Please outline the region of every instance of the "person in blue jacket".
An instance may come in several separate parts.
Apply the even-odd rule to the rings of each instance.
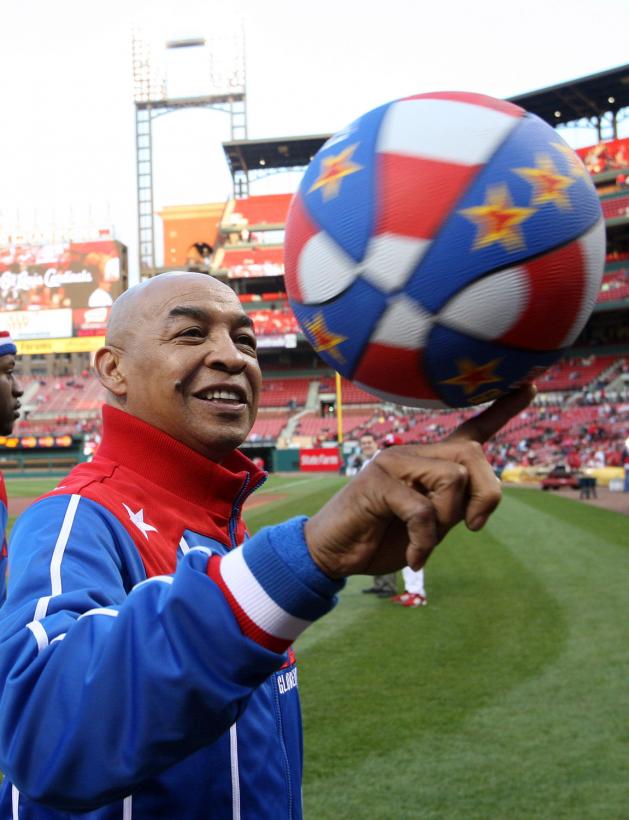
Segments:
[[[248,537],[240,512],[246,499],[266,478],[238,449],[255,421],[261,382],[253,326],[232,289],[200,273],[168,273],[146,281],[123,294],[113,306],[105,346],[96,353],[95,366],[107,393],[102,442],[92,462],[76,466],[57,488],[35,502],[16,522],[9,546],[10,575],[6,602],[0,611],[0,769],[6,774],[0,795],[0,818],[72,818],[140,820],[199,818],[248,818],[255,820],[301,817],[302,737],[293,642],[305,628],[331,610],[347,576],[357,573],[375,574],[423,564],[439,540],[459,520],[478,530],[498,503],[501,491],[479,445],[531,400],[532,387],[502,399],[439,445],[391,448],[309,519],[298,517]]]
[[[23,393],[20,383],[15,374],[17,348],[8,331],[0,331],[0,435],[7,436],[11,434],[15,422],[19,416],[21,404],[19,400]],[[8,569],[6,536],[5,536],[8,519],[8,501],[6,487],[3,475],[0,471],[0,606],[3,602],[6,592],[6,578]]]

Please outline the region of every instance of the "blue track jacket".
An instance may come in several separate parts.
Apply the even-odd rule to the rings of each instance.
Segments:
[[[6,487],[2,473],[0,473],[0,571],[0,606],[4,600],[6,593],[6,577],[8,569],[8,553],[5,535],[8,521],[8,504]]]
[[[0,820],[30,820],[72,818],[135,820],[206,818],[255,820],[301,818],[302,743],[296,669],[291,644],[306,626],[332,609],[342,584],[328,579],[311,560],[303,537],[303,518],[265,529],[247,541],[241,505],[266,476],[237,450],[219,466],[159,430],[119,410],[105,406],[103,441],[92,463],[77,466],[56,489],[36,502],[16,522],[9,545],[8,595],[0,614],[0,768],[6,775],[0,791]]]

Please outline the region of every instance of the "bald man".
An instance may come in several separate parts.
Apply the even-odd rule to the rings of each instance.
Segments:
[[[203,274],[166,274],[132,288],[114,304],[105,346],[96,353],[95,366],[107,391],[102,442],[93,462],[76,467],[55,490],[36,502],[15,524],[9,550],[11,573],[6,604],[0,611],[0,769],[6,774],[0,797],[0,817],[58,818],[129,819],[247,818],[257,820],[301,817],[302,739],[293,642],[307,626],[330,611],[347,575],[395,571],[406,564],[419,568],[445,533],[460,520],[479,530],[499,501],[499,487],[479,445],[532,399],[528,387],[492,406],[445,442],[427,447],[398,447],[384,453],[310,519],[296,518],[248,537],[240,514],[244,501],[266,478],[238,449],[255,420],[261,380],[252,325],[231,288]]]

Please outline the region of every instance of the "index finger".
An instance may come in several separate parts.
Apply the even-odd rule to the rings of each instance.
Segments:
[[[529,383],[499,398],[481,413],[461,424],[451,435],[447,437],[446,441],[455,441],[460,440],[475,441],[482,444],[486,442],[502,428],[509,420],[513,418],[530,404],[537,392],[536,387]]]

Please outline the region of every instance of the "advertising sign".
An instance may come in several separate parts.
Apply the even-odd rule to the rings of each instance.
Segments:
[[[329,471],[338,473],[341,469],[342,461],[338,448],[316,448],[314,449],[301,449],[299,453],[299,465],[300,471],[309,472]]]
[[[95,308],[81,308],[73,310],[72,315],[73,334],[75,337],[96,336],[104,336],[110,311],[110,307],[99,307]]]
[[[95,351],[104,345],[106,339],[102,336],[89,336],[52,339],[28,340],[20,341],[19,339],[16,343],[18,355],[41,355],[59,353],[69,354],[67,353],[91,352]],[[1,321],[5,317],[0,317]]]
[[[1,318],[2,328],[8,330],[15,341],[43,339],[63,338],[72,336],[72,311],[68,309],[53,309],[38,311],[15,311],[5,313]]]
[[[59,447],[71,447],[73,443],[72,435],[67,434],[61,435],[23,436],[8,436],[10,437],[0,436],[0,448],[15,449],[31,449]]]

